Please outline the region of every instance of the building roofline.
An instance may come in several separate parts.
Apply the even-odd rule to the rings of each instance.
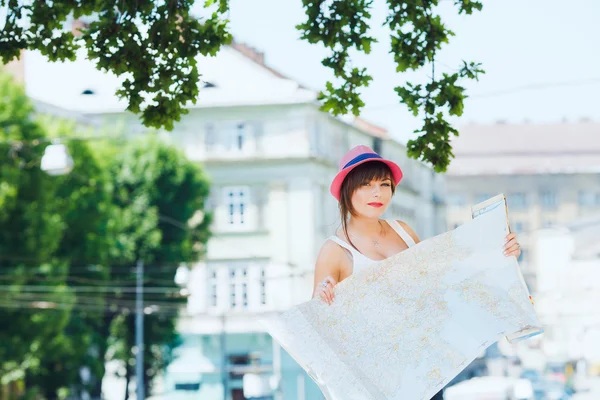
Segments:
[[[317,92],[317,90],[309,87],[299,82],[295,79],[287,76],[274,68],[270,66],[265,63],[265,53],[243,42],[239,42],[234,39],[229,46],[230,47],[258,65],[271,73],[275,76],[282,79],[293,81],[297,83],[299,88],[311,91]]]

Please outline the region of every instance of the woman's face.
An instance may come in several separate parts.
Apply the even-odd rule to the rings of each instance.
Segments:
[[[378,219],[387,209],[391,201],[392,195],[392,182],[390,178],[385,178],[381,180],[374,179],[369,182],[363,182],[354,192],[351,199],[353,207],[357,215],[366,218]]]

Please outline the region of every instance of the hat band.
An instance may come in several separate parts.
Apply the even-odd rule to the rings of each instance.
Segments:
[[[377,154],[373,153],[365,153],[356,157],[347,163],[342,169],[344,169],[349,167],[361,161],[368,159],[382,159],[382,157]]]

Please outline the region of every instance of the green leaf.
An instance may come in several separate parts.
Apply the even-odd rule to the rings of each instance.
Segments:
[[[199,21],[189,14],[194,1],[160,2],[148,0],[115,3],[107,0],[84,0],[77,2],[69,0],[22,2],[9,0],[6,25],[0,34],[0,59],[5,63],[18,57],[23,49],[38,50],[52,61],[73,60],[79,47],[85,47],[89,59],[100,69],[125,78],[115,94],[127,102],[127,110],[137,113],[144,126],[171,130],[186,112],[186,105],[195,102],[200,93],[197,57],[213,56],[232,40],[227,16],[230,4],[228,0],[205,0],[201,4],[213,14]],[[423,116],[425,130],[421,131],[435,150],[420,146],[410,152],[437,167],[438,162],[444,163],[452,150],[444,137],[433,134],[425,136],[432,128],[446,126],[441,122],[432,123],[440,111],[445,115],[463,115],[466,94],[459,82],[463,79],[477,79],[483,72],[480,64],[465,61],[458,73],[439,78],[436,74],[436,55],[454,34],[437,13],[438,0],[386,0],[388,10],[384,25],[390,29],[390,50],[398,73],[409,72],[425,68],[431,79],[417,90],[407,87],[395,90],[411,114]],[[318,96],[322,109],[335,115],[350,113],[359,115],[364,106],[362,91],[373,81],[367,70],[354,63],[350,55],[355,52],[370,54],[375,40],[370,31],[373,0],[302,0],[306,19],[296,26],[302,40],[325,47],[329,53],[321,62],[335,77],[335,85],[328,83]],[[62,31],[62,26],[70,15],[77,17],[94,15],[96,20],[75,39],[69,29]],[[457,14],[469,14],[482,9],[482,2],[473,0],[453,0]]]

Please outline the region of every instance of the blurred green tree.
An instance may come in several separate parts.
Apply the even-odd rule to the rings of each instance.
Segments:
[[[35,294],[42,289],[53,299],[62,303],[69,303],[74,294],[67,286],[67,273],[56,256],[65,228],[65,222],[58,211],[60,203],[56,196],[59,188],[58,182],[41,170],[38,163],[45,148],[31,143],[46,137],[46,132],[34,119],[33,108],[22,87],[15,85],[10,76],[0,74],[0,277],[0,323],[3,327],[0,331],[0,384],[5,385],[15,381],[25,381],[27,373],[39,369],[47,347],[68,325],[70,306],[47,310],[40,309],[50,305]]]
[[[211,16],[199,21],[189,13],[195,1],[187,0],[158,2],[150,0],[131,2],[116,0],[94,0],[39,2],[24,2],[16,0],[0,0],[1,5],[9,4],[5,28],[0,33],[0,58],[6,63],[18,57],[23,49],[39,50],[52,60],[75,59],[77,48],[86,47],[88,58],[96,63],[98,68],[125,78],[117,95],[128,100],[128,110],[140,114],[143,124],[149,127],[164,127],[169,131],[186,111],[185,105],[189,102],[195,103],[199,92],[200,77],[197,65],[197,55],[215,55],[221,47],[231,42],[227,17],[230,6],[228,0],[204,0],[204,8]],[[431,67],[430,81],[415,84],[410,82],[395,88],[400,100],[414,115],[423,117],[423,126],[414,132],[419,136],[408,143],[408,156],[428,162],[438,171],[445,171],[453,156],[450,138],[459,133],[447,120],[448,115],[462,116],[466,92],[460,81],[464,79],[476,79],[483,71],[477,62],[463,62],[457,71],[436,76],[436,54],[454,33],[446,27],[436,9],[441,0],[387,0],[388,15],[384,23],[390,30],[391,51],[399,73]],[[359,92],[373,80],[365,69],[352,65],[350,51],[369,54],[375,38],[369,35],[373,0],[303,0],[307,21],[297,26],[303,39],[313,44],[319,44],[330,50],[330,55],[321,62],[334,73],[335,82],[329,82],[319,96],[323,110],[337,115],[351,113],[358,115],[364,105]],[[81,35],[75,37],[70,29],[64,29],[64,22],[69,17],[78,18],[94,15],[89,25],[80,29]],[[471,0],[452,0],[459,14],[470,14],[482,8],[482,2]]]
[[[148,390],[154,377],[165,368],[178,341],[175,329],[176,311],[186,303],[173,279],[180,263],[195,262],[203,252],[209,237],[210,215],[202,212],[209,192],[209,182],[200,167],[186,158],[180,151],[155,135],[147,135],[125,143],[117,142],[109,137],[87,136],[72,122],[36,115],[22,88],[14,84],[9,76],[0,75],[0,287],[0,320],[7,327],[0,332],[0,386],[17,380],[24,383],[27,395],[36,395],[49,399],[78,396],[85,390],[94,397],[100,397],[106,361],[119,360],[126,368],[124,377],[130,381],[136,350],[134,346],[135,264],[138,259],[146,262],[144,285],[150,291],[143,296],[150,313],[145,316],[145,380]],[[40,170],[40,161],[45,147],[52,137],[72,138],[66,142],[76,165],[67,176],[50,176]],[[82,367],[90,373],[82,375]]]
[[[74,292],[72,298],[62,303],[49,293],[36,293],[37,298],[55,302],[58,308],[68,308],[70,312],[67,324],[62,331],[44,344],[37,367],[26,370],[26,384],[28,388],[38,388],[46,399],[60,398],[62,392],[80,398],[83,391],[90,393],[98,393],[104,373],[104,360],[108,339],[99,333],[106,321],[106,311],[110,305],[110,295],[99,292],[79,292],[80,287],[104,289],[115,285],[111,280],[110,261],[123,256],[128,251],[118,242],[122,228],[118,207],[113,200],[114,184],[110,175],[110,156],[116,151],[115,144],[85,140],[85,134],[74,122],[36,114],[36,120],[49,137],[74,138],[65,142],[74,161],[74,169],[67,175],[50,177],[56,185],[54,196],[56,207],[55,211],[60,217],[64,228],[58,245],[53,254],[56,264],[51,275],[65,277],[64,284]],[[45,284],[54,285],[58,282],[48,276]],[[89,379],[83,379],[82,369],[89,370]]]

